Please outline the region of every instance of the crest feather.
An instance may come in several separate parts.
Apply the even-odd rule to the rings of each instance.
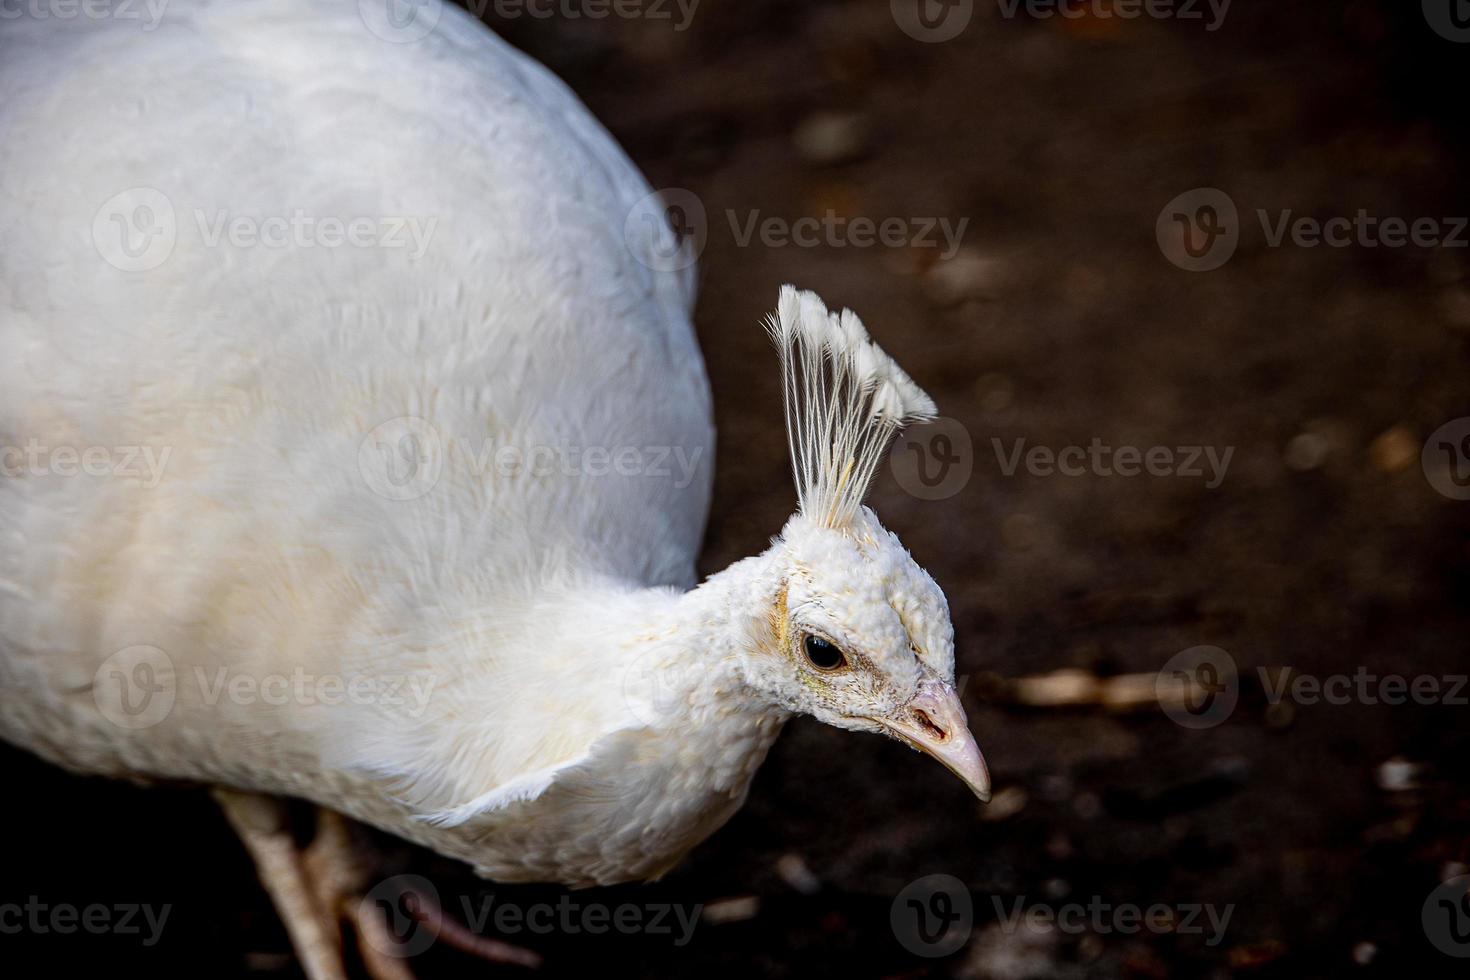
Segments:
[[[869,336],[859,317],[848,309],[832,314],[816,294],[787,285],[781,288],[777,311],[765,324],[780,356],[788,440],[801,513],[828,527],[844,527],[856,514],[893,435],[904,424],[932,419],[937,412],[933,401]]]

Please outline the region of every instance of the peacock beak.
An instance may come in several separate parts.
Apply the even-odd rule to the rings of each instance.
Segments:
[[[989,802],[991,795],[991,782],[986,763],[968,727],[958,694],[951,685],[925,679],[900,717],[883,722],[890,733],[913,748],[935,758],[961,779],[982,802]]]

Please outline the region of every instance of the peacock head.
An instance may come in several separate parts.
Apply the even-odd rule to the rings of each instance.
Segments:
[[[780,354],[788,435],[800,506],[764,557],[763,565],[780,580],[766,615],[759,617],[746,679],[775,704],[841,728],[887,734],[943,762],[984,801],[990,797],[987,766],[969,730],[954,682],[953,633],[946,596],[862,500],[893,435],[904,424],[934,417],[934,403],[869,336],[852,312],[830,313],[817,295],[785,286],[768,329]]]

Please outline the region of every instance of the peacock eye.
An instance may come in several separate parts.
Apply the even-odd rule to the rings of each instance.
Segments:
[[[803,645],[804,653],[809,662],[819,670],[828,671],[835,670],[845,665],[847,659],[839,648],[820,636],[809,634],[804,638]]]

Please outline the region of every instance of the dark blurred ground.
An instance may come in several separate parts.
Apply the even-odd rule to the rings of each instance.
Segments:
[[[872,504],[949,593],[971,721],[995,772],[999,803],[986,811],[940,768],[894,744],[794,722],[757,779],[748,807],[661,885],[578,894],[579,901],[721,903],[728,922],[701,921],[688,947],[659,936],[519,936],[565,975],[864,977],[1280,977],[1448,975],[1465,967],[1428,944],[1419,910],[1439,879],[1470,859],[1467,706],[1270,705],[1255,668],[1286,665],[1306,674],[1453,675],[1467,669],[1470,506],[1435,492],[1419,464],[1420,446],[1439,425],[1470,413],[1470,259],[1463,248],[1269,247],[1253,212],[1446,218],[1470,213],[1464,181],[1466,49],[1433,34],[1416,3],[1234,3],[1216,32],[1199,21],[1005,18],[986,0],[957,39],[921,44],[897,28],[887,3],[704,2],[685,32],[665,20],[487,20],[565,77],[658,186],[693,190],[709,214],[698,323],[716,396],[721,448],[705,571],[762,548],[792,508],[773,359],[756,324],[787,280],[851,307],[973,439],[973,475],[953,497],[919,501],[884,473]],[[39,955],[53,967],[112,965],[169,976],[294,975],[284,937],[244,855],[203,793],[75,780],[9,749],[7,894],[77,902],[148,901],[175,905],[165,940],[150,949],[124,937],[0,937],[0,951]],[[1224,648],[1240,667],[1240,706],[1217,728],[1187,729],[1158,709],[1020,708],[1007,682],[1072,667],[1097,676],[1150,673],[1197,644]],[[1039,445],[1234,446],[1227,477],[1215,490],[1190,477],[1003,475],[990,439]],[[739,246],[726,212],[737,216],[969,217],[962,253],[945,263],[934,248]],[[1222,942],[1197,933],[1003,930],[996,911],[1080,903],[1233,907]],[[1155,220],[1168,200],[1202,185],[1223,189],[1241,209],[1241,246],[1221,269],[1193,274],[1171,265],[1155,242]],[[957,876],[974,896],[974,933],[961,951],[937,960],[913,956],[896,940],[889,909],[907,884],[933,872]],[[488,890],[458,865],[389,844],[398,865],[431,875],[449,902]],[[438,947],[415,962],[421,977],[505,974]],[[801,151],[795,135],[822,113],[838,113],[832,135]],[[492,888],[503,901],[557,900],[558,889]],[[1406,788],[1382,788],[1391,758],[1413,764]]]

